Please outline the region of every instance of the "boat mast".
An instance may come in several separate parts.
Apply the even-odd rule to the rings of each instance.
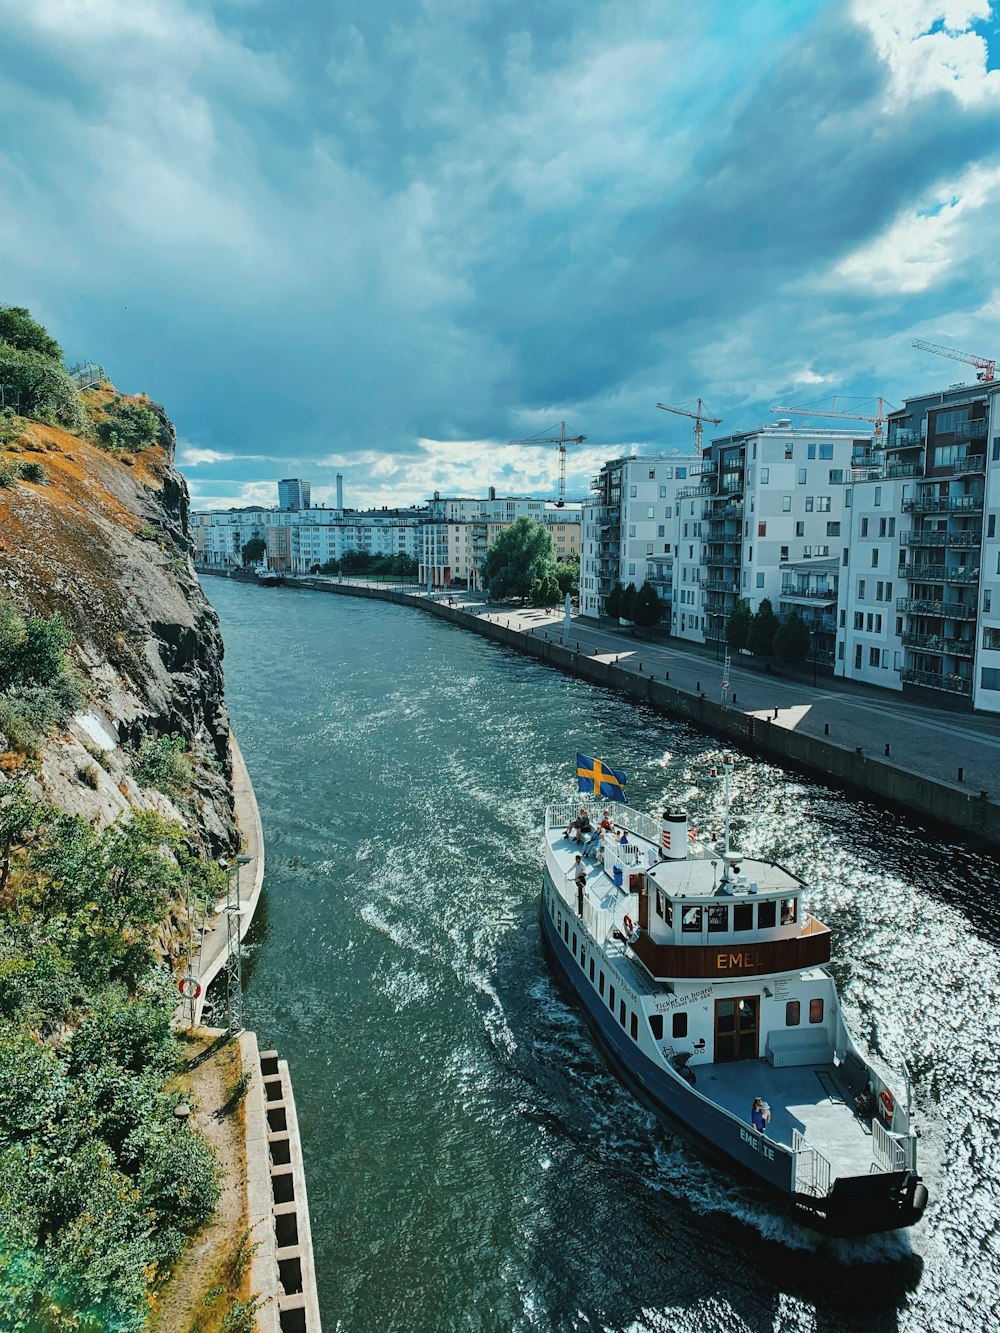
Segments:
[[[722,764],[724,784],[724,857],[730,853],[730,820],[731,798],[731,777],[734,770],[734,762],[732,757],[729,753],[723,755]],[[728,867],[726,872],[728,877]]]

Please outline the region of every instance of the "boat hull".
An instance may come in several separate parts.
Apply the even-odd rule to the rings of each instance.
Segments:
[[[818,1197],[795,1192],[793,1185],[793,1155],[786,1147],[772,1142],[697,1093],[678,1073],[655,1064],[632,1042],[593,987],[544,908],[545,889],[543,885],[542,935],[562,980],[577,1000],[609,1065],[631,1092],[665,1122],[680,1129],[703,1153],[739,1175],[761,1182],[787,1205],[797,1219],[814,1230],[833,1236],[863,1235],[912,1225],[921,1215],[928,1195],[916,1176],[905,1172],[838,1179],[829,1195]]]

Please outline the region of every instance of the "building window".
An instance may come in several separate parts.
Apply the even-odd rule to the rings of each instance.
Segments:
[[[866,584],[866,579],[858,579],[858,600],[865,600]]]
[[[817,512],[831,512],[831,497],[821,497],[816,497],[816,508]]]
[[[682,1039],[687,1037],[688,1029],[688,1016],[686,1012],[679,1012],[672,1015],[672,1036],[676,1039]]]
[[[801,467],[798,471],[798,484],[805,485],[807,481],[807,470]]]
[[[791,511],[791,496],[782,496],[782,512],[787,513]]]
[[[855,631],[859,631],[863,630],[864,624],[864,616],[863,612],[857,611],[854,614],[854,627]]]
[[[869,651],[869,665],[872,667],[878,667],[880,663],[880,655],[878,647],[871,647]]]
[[[879,561],[879,549],[877,546],[873,546],[871,556],[872,554],[871,563],[872,568],[877,568]]]
[[[840,522],[827,522],[827,536],[832,537],[840,537]]]
[[[807,458],[810,460],[815,460],[816,456],[816,447],[815,443],[809,443],[807,447]]]
[[[818,1024],[823,1022],[824,1016],[824,1002],[822,998],[812,998],[809,1003],[809,1020],[810,1024]]]
[[[795,537],[804,537],[804,521],[796,521],[795,528]]]
[[[820,460],[831,460],[833,457],[833,447],[832,443],[826,443],[819,446],[819,456]]]
[[[763,572],[758,572],[756,575],[756,587],[761,590],[765,585],[765,576]]]
[[[768,484],[769,480],[769,469],[762,467],[760,471],[760,482],[762,486]]]
[[[813,512],[814,504],[814,498],[810,496],[805,498],[805,512]]]
[[[630,487],[630,498],[635,498],[637,494],[637,486],[633,484]]]
[[[784,445],[784,458],[786,461],[793,459],[793,444],[787,441]]]
[[[886,536],[887,520],[884,516],[879,519],[879,536],[884,538]]]
[[[874,507],[881,507],[881,502],[882,488],[877,485],[874,489]]]
[[[636,534],[636,525],[634,524],[629,525],[628,534],[630,538],[635,538]]]
[[[649,469],[648,476],[648,480],[655,480],[656,472],[655,474],[655,469]]]
[[[783,544],[780,548],[780,554],[779,559],[781,562],[785,562],[789,560],[789,547]]]
[[[829,472],[829,484],[842,484],[844,479],[843,473],[843,469],[831,469]]]
[[[869,525],[867,517],[863,517],[860,521],[860,537],[868,537],[868,527]]]
[[[796,1000],[786,1002],[785,1017],[785,1025],[790,1027],[800,1025],[800,1002]]]
[[[766,537],[766,522],[761,520],[758,524],[758,537]]]
[[[654,1038],[657,1042],[661,1041],[663,1036],[663,1016],[660,1014],[653,1014],[648,1018],[650,1029]]]
[[[983,667],[981,670],[981,687],[983,690],[994,691],[1000,690],[1000,668],[991,668]]]

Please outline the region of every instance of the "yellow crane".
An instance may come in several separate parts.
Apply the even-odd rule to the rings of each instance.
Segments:
[[[683,406],[675,406],[657,402],[655,407],[669,412],[693,418],[695,422],[694,431],[694,451],[696,456],[700,458],[702,453],[703,431],[703,422],[707,421],[714,425],[721,424],[722,420],[705,411],[702,399],[698,397],[697,402],[697,410],[693,411]]]
[[[559,446],[559,467],[557,507],[565,507],[566,471],[566,444],[580,444],[588,437],[584,435],[568,436],[566,429],[566,424],[564,420],[559,424],[561,432],[557,435],[538,435],[524,439],[507,441],[510,446],[531,446],[544,444],[555,443]]]

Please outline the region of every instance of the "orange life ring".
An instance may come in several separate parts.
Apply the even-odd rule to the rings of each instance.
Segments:
[[[633,920],[629,915],[625,915],[623,919],[623,925],[626,931],[630,936],[635,932],[635,926]]]
[[[186,977],[178,980],[178,990],[182,997],[198,999],[202,992],[202,987],[194,978]]]
[[[887,1122],[891,1122],[894,1112],[894,1101],[891,1092],[887,1089],[883,1089],[879,1095],[880,1107],[883,1115]]]

